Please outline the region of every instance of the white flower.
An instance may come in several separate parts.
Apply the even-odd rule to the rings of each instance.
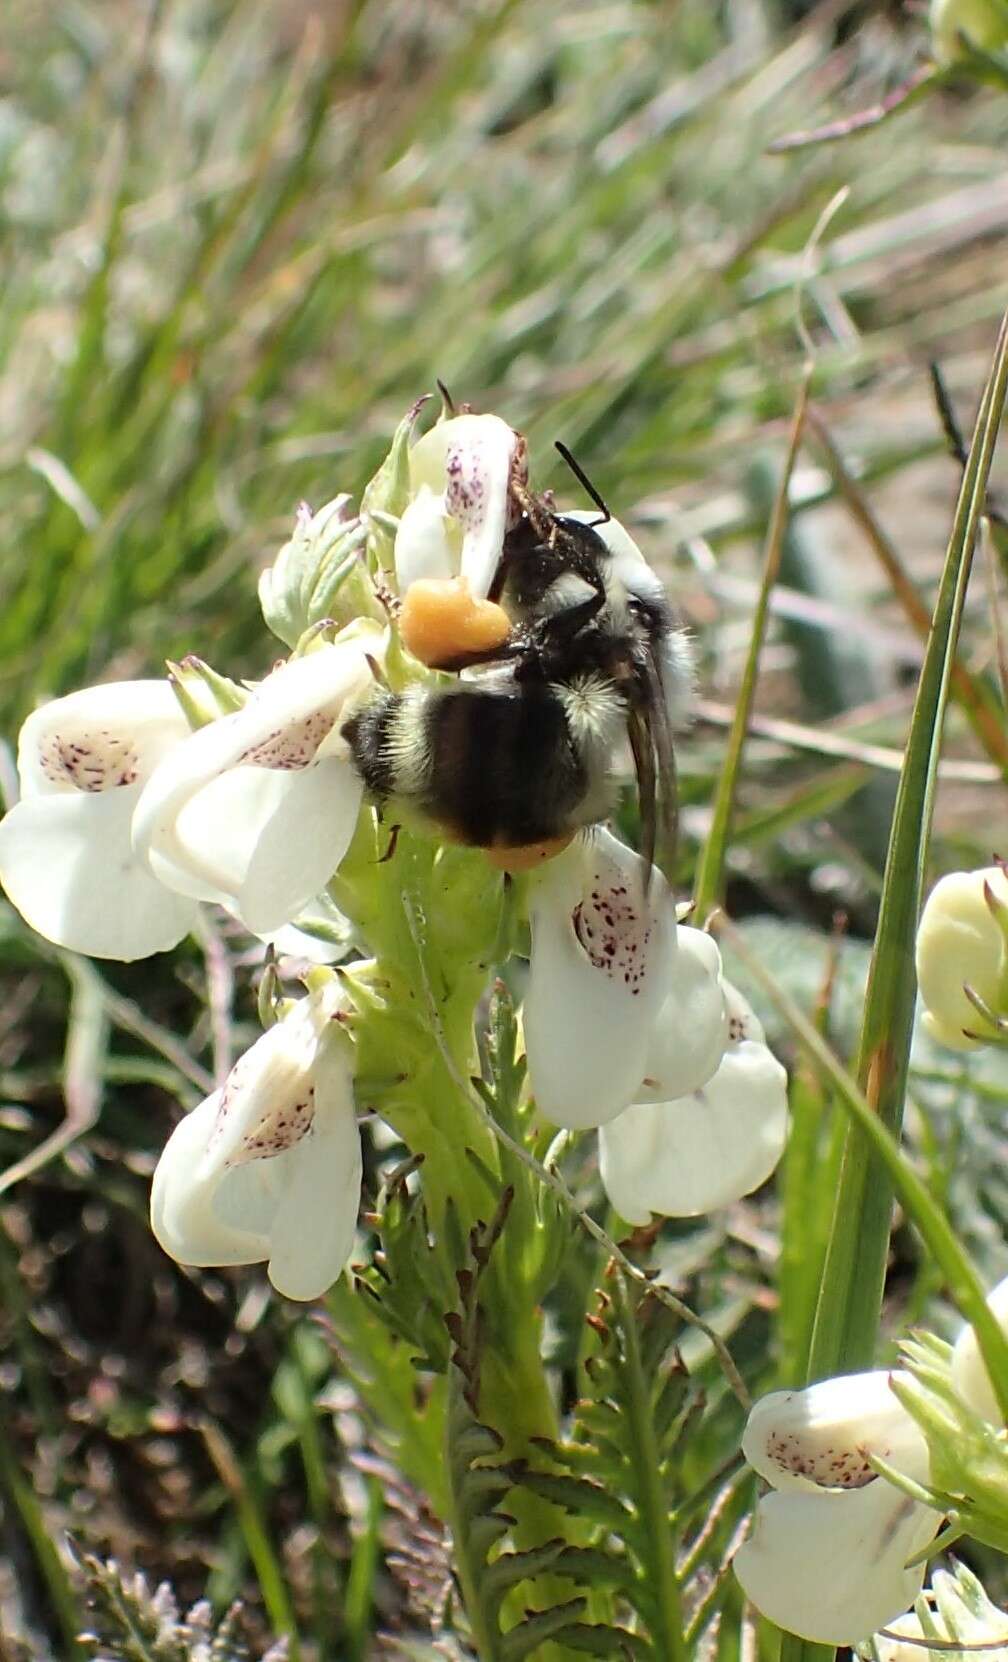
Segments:
[[[643,861],[607,831],[596,827],[538,872],[530,891],[531,961],[522,1014],[530,1082],[541,1113],[558,1125],[582,1130],[612,1120],[638,1098],[646,1079],[654,1078],[664,1099],[682,1095],[704,1085],[717,1068],[728,1035],[716,945],[680,951],[673,898],[661,874],[653,871],[646,891]]]
[[[337,1279],[351,1251],[359,1206],[362,1168],[360,1139],[354,1111],[352,1049],[337,1021],[340,991],[333,983],[301,1000],[238,1060],[224,1084],[186,1117],[172,1134],[155,1171],[151,1200],[152,1231],[165,1251],[183,1265],[220,1266],[267,1261],[270,1281],[286,1297],[305,1300],[319,1297]]]
[[[922,1588],[924,1566],[906,1567],[934,1538],[942,1517],[872,1471],[871,1455],[912,1480],[927,1484],[930,1474],[928,1447],[922,1431],[891,1390],[887,1371],[875,1371],[830,1379],[802,1390],[772,1393],[754,1405],[743,1438],[743,1450],[749,1462],[775,1489],[758,1502],[752,1532],[733,1560],[738,1579],[755,1606],[779,1626],[810,1640],[836,1644],[855,1644],[904,1613]],[[953,1350],[951,1382],[972,1409],[999,1426],[1003,1421],[971,1327],[962,1329]],[[1008,1327],[1008,1278],[989,1293],[987,1303],[1002,1327]]]
[[[940,1522],[938,1515],[878,1478],[873,1483],[844,1495],[840,1505],[828,1494],[771,1492],[758,1503],[751,1534],[734,1558],[735,1573],[748,1597],[765,1616],[787,1631],[826,1644],[854,1644],[888,1622],[916,1596],[923,1582],[923,1565],[908,1570],[905,1564],[932,1541]]]
[[[921,916],[916,943],[917,974],[924,1011],[923,1024],[932,1037],[953,1049],[975,1049],[983,1039],[967,1036],[984,1034],[984,1018],[966,994],[966,984],[995,1012],[1001,1008],[1008,988],[1008,951],[997,908],[1008,905],[1008,878],[1000,866],[973,871],[952,873],[941,879],[928,897]]]
[[[385,635],[363,626],[280,666],[257,687],[243,708],[196,731],[155,770],[140,798],[133,821],[134,845],[162,881],[182,893],[228,905],[254,933],[271,933],[292,919],[325,885],[338,866],[353,835],[362,796],[362,782],[352,763],[339,727],[373,685],[370,657],[383,657]]]
[[[692,1216],[718,1209],[755,1190],[771,1175],[782,1155],[787,1133],[787,1074],[764,1042],[763,1030],[750,1006],[733,986],[723,984],[728,1021],[728,1045],[707,1084],[671,1100],[659,1082],[647,1089],[631,1107],[600,1129],[600,1173],[606,1193],[619,1214],[634,1225],[648,1223],[653,1212],[666,1216]],[[679,965],[692,954],[705,954],[715,976],[721,967],[715,943],[704,933],[679,927]],[[672,998],[659,1019],[657,1034],[666,1043],[680,1021],[690,1031],[689,999],[678,1011]],[[648,1073],[660,1080],[675,1071],[652,1063]],[[696,983],[695,998],[705,984]]]
[[[855,1644],[905,1610],[923,1585],[924,1565],[907,1570],[906,1563],[928,1544],[939,1528],[940,1517],[874,1473],[868,1455],[879,1457],[909,1477],[927,1481],[928,1449],[922,1433],[891,1392],[886,1371],[834,1378],[800,1391],[772,1393],[753,1406],[743,1439],[745,1458],[775,1489],[758,1502],[751,1534],[734,1558],[735,1573],[747,1595],[763,1614],[786,1630],[812,1640],[833,1644]]]
[[[10,899],[34,930],[57,945],[92,956],[132,960],[172,947],[187,934],[195,918],[195,904],[160,884],[130,846],[130,821],[144,785],[158,763],[184,741],[190,731],[166,679],[113,683],[86,689],[43,705],[26,720],[19,736],[18,759],[21,799],[0,824],[0,877]]]
[[[476,598],[485,598],[498,566],[509,519],[509,487],[515,467],[521,467],[520,436],[495,415],[466,414],[438,422],[409,451],[409,467],[412,498],[401,518],[395,541],[394,559],[401,594],[418,578],[444,579],[461,574]]]

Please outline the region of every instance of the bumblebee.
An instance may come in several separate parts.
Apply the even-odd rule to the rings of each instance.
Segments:
[[[675,839],[676,795],[672,733],[687,707],[692,684],[691,651],[660,582],[567,451],[557,446],[597,504],[598,517],[556,513],[551,501],[514,482],[511,490],[520,516],[506,536],[489,597],[505,613],[506,633],[501,641],[474,649],[444,650],[436,666],[457,673],[451,683],[396,692],[381,688],[341,729],[366,787],[379,804],[392,799],[408,804],[454,839],[489,851],[528,852],[528,861],[554,851],[578,831],[609,816],[616,802],[620,750],[628,740],[636,774],[645,864],[651,868],[661,828],[663,845]]]

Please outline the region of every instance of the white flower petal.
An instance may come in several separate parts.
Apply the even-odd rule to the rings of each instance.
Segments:
[[[268,1275],[276,1289],[290,1299],[309,1300],[321,1296],[338,1279],[352,1251],[360,1202],[362,1171],[361,1139],[352,1110],[318,1116],[312,1135],[285,1157],[289,1167],[287,1185],[274,1217]]]
[[[766,1046],[749,1041],[729,1048],[712,1080],[703,1089],[672,1103],[634,1105],[600,1131],[600,1167],[603,1184],[614,1207],[632,1223],[647,1223],[652,1212],[667,1216],[695,1216],[728,1205],[759,1187],[771,1175],[782,1155],[787,1133],[787,1074]]]
[[[847,1490],[877,1484],[868,1456],[878,1457],[913,1479],[926,1482],[930,1468],[927,1444],[922,1432],[889,1387],[889,1372],[877,1370],[830,1378],[800,1390],[773,1392],[757,1401],[750,1413],[741,1444],[748,1464],[779,1489],[835,1488]]]
[[[973,1409],[995,1426],[1003,1424],[1003,1416],[996,1399],[985,1364],[982,1358],[974,1329],[967,1324],[961,1330],[954,1345],[951,1367],[952,1382]],[[1008,1334],[1008,1279],[1004,1279],[987,1296],[986,1302],[1002,1329]]]
[[[243,1208],[241,1225],[218,1205],[218,1184],[193,1181],[203,1162],[207,1145],[216,1124],[222,1092],[213,1093],[183,1119],[174,1130],[155,1169],[151,1198],[151,1222],[153,1233],[164,1250],[179,1263],[197,1266],[219,1266],[262,1262],[269,1254],[268,1218],[274,1206],[266,1205],[267,1216],[253,1216],[251,1207]],[[251,1168],[238,1168],[235,1177],[253,1173]],[[263,1169],[271,1163],[263,1161],[256,1164]]]
[[[333,757],[293,777],[281,805],[262,828],[237,897],[239,913],[253,932],[278,928],[321,891],[341,862],[354,833],[363,793],[363,783],[349,763]]]
[[[195,904],[158,883],[144,863],[134,854],[130,839],[130,821],[142,787],[138,784],[91,793],[79,791],[26,795],[0,823],[0,880],[13,904],[33,929],[60,947],[97,957],[131,961],[175,946],[192,928],[196,914]]]
[[[537,878],[529,899],[533,949],[523,1010],[524,1032],[530,1079],[540,1112],[556,1124],[579,1129],[599,1125],[619,1114],[635,1096],[644,1075],[650,1032],[666,990],[669,957],[675,950],[675,918],[671,895],[659,873],[654,873],[646,899],[642,860],[605,831],[596,831],[553,860]]]
[[[83,689],[42,705],[25,720],[18,738],[18,767],[23,797],[57,792],[91,794],[125,788],[147,778],[160,758],[188,735],[188,727],[168,680],[142,680],[109,683]]]
[[[681,925],[677,932],[678,951],[671,956],[668,967],[667,994],[653,1029],[648,1051],[646,1087],[639,1100],[667,1103],[696,1090],[712,1079],[721,1062],[728,1041],[729,1019],[721,971],[721,956],[716,943],[707,933]]]
[[[435,495],[427,486],[423,486],[416,497],[408,504],[400,520],[395,539],[394,558],[399,593],[404,594],[417,579],[449,579],[458,572],[458,553],[452,549],[449,539],[443,497]]]
[[[905,1611],[921,1589],[925,1565],[906,1570],[905,1563],[928,1544],[939,1528],[940,1515],[914,1502],[880,1478],[865,1487],[845,1493],[771,1493],[758,1502],[751,1534],[734,1557],[735,1574],[747,1596],[766,1617],[787,1631],[827,1644],[855,1644]]]
[[[361,786],[338,730],[343,719],[372,683],[368,653],[381,657],[385,639],[380,631],[359,630],[351,637],[285,664],[262,683],[242,710],[198,730],[157,768],[142,794],[133,822],[134,844],[160,878],[187,894],[227,901],[253,930],[277,929],[324,885],[341,859],[352,834],[361,798]]]
[[[668,1216],[693,1216],[718,1209],[753,1191],[770,1176],[782,1154],[787,1132],[787,1074],[763,1042],[761,1024],[739,992],[720,978],[720,957],[714,942],[698,931],[680,926],[671,972],[674,992],[663,1006],[648,1054],[648,1077],[636,1103],[600,1130],[600,1174],[608,1197],[621,1215],[634,1224],[646,1223],[653,1212]],[[703,1087],[663,1101],[662,1085],[695,1078],[707,1079]]]
[[[270,1158],[299,1142],[307,1134],[316,1114],[315,1072],[320,1042],[340,996],[327,985],[323,992],[301,1000],[278,1022],[271,1027],[235,1062],[219,1095],[218,1117],[197,1177],[201,1180],[212,1180],[220,1170],[243,1161]]]
[[[649,1179],[651,1166],[675,1158],[669,1135],[669,1122],[661,1107],[648,1104],[630,1106],[609,1122],[599,1127],[599,1167],[602,1184],[609,1201],[621,1217],[635,1226],[650,1223],[653,1210],[663,1211],[652,1203],[654,1186]]]
[[[928,1650],[919,1618],[913,1611],[888,1621],[886,1627],[888,1634],[898,1635],[912,1642],[903,1643],[898,1639],[879,1634],[873,1635],[873,1643],[878,1656],[878,1662],[936,1662],[935,1656]]]
[[[189,732],[167,680],[101,684],[47,703],[32,714],[20,729],[18,766],[23,797],[0,824],[0,877],[12,902],[36,931],[62,947],[96,956],[130,961],[174,946],[190,930],[196,909],[159,885],[130,847],[130,820],[145,780],[166,753],[178,748]]]
[[[324,888],[298,913],[293,922],[276,931],[260,933],[259,939],[273,946],[279,957],[306,960],[311,963],[326,964],[340,962],[355,944],[359,944],[359,936],[352,923],[333,902]]]
[[[515,431],[497,416],[467,414],[439,422],[412,447],[409,459],[411,482],[418,494],[425,485],[435,497],[443,497],[443,510],[462,531],[462,543],[459,570],[476,599],[486,597],[500,561],[509,514],[509,486],[519,438]]]

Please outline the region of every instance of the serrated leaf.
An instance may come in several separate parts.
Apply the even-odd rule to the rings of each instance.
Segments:
[[[625,1529],[632,1516],[621,1501],[600,1485],[589,1480],[522,1467],[515,1467],[515,1480],[541,1497],[577,1516],[588,1518],[618,1533]]]
[[[608,1662],[654,1662],[655,1654],[651,1645],[636,1634],[615,1626],[579,1623],[563,1628],[553,1636],[555,1642],[575,1651],[606,1658]]]
[[[460,1467],[471,1465],[473,1461],[499,1454],[503,1446],[503,1439],[494,1429],[473,1420],[461,1427],[453,1438],[452,1448],[453,1464],[457,1461]]]
[[[501,1655],[505,1662],[521,1662],[568,1624],[573,1616],[582,1612],[586,1603],[585,1598],[579,1598],[541,1612],[530,1612],[524,1620],[511,1629],[504,1635],[501,1648]]]
[[[597,1584],[624,1585],[629,1572],[626,1560],[601,1548],[571,1546],[561,1537],[526,1551],[502,1553],[485,1571],[486,1586],[497,1599],[522,1583],[548,1571],[553,1576],[567,1577],[585,1586]]]

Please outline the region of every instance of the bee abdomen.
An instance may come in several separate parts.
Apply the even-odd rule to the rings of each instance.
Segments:
[[[494,690],[461,684],[442,690],[413,689],[402,694],[380,693],[342,729],[368,791],[380,798],[395,796],[411,803],[462,841],[479,846],[522,846],[551,838],[583,823],[582,807],[589,787],[585,767],[574,744],[563,706],[548,686],[525,685]]]

